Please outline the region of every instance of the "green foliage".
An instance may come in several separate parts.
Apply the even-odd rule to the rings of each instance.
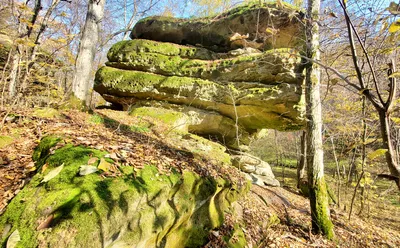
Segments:
[[[369,160],[373,160],[377,158],[385,155],[387,151],[387,149],[378,149],[372,152],[367,155]]]
[[[104,124],[104,118],[101,116],[97,114],[93,114],[90,118],[89,121],[95,124]]]
[[[266,227],[267,229],[277,225],[280,224],[280,218],[275,214],[273,213],[269,216],[267,225]]]

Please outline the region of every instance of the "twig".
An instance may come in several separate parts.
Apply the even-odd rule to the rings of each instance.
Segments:
[[[351,202],[349,214],[348,220],[350,221],[351,220],[351,216],[353,208],[353,206],[355,198],[357,191],[358,188],[363,177],[364,173],[364,171],[363,171],[360,176],[355,188],[354,191]]]

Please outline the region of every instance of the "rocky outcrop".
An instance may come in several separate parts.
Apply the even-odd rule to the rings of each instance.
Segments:
[[[270,166],[267,162],[263,161],[260,159],[249,154],[243,153],[238,153],[235,155],[231,155],[232,163],[234,166],[246,173],[249,180],[254,184],[262,186],[266,185],[273,186],[280,186],[279,181],[275,179],[274,175]]]
[[[217,16],[205,18],[193,19],[183,19],[167,17],[149,17],[138,22],[133,29],[131,35],[131,39],[144,39],[188,45],[202,46],[214,51],[221,52],[227,52],[236,48],[249,47],[265,50],[276,48],[301,47],[304,41],[304,33],[303,14],[297,11],[292,7],[288,5],[280,6],[273,4],[260,4],[252,4],[240,6]]]
[[[173,172],[166,175],[153,166],[145,166],[142,170],[129,166],[119,166],[119,173],[109,178],[100,172],[107,169],[106,152],[71,144],[59,145],[60,139],[49,137],[42,140],[33,157],[36,159],[36,166],[42,170],[30,182],[12,201],[0,219],[1,246],[3,247],[12,234],[19,233],[18,247],[138,247],[200,247],[204,245],[211,230],[220,226],[224,219],[224,213],[236,198],[247,190],[247,185],[238,186],[222,178],[215,179],[210,176],[201,176],[191,171]],[[90,166],[86,165],[95,158],[100,161]]]
[[[94,89],[108,101],[131,111],[135,115],[152,115],[170,122],[172,128],[200,135],[218,141],[230,148],[243,150],[250,141],[250,137],[261,129],[276,129],[282,131],[302,129],[304,122],[302,116],[304,111],[302,86],[304,65],[299,54],[304,45],[304,27],[301,13],[286,5],[278,7],[274,4],[251,4],[238,7],[215,17],[198,19],[181,19],[162,17],[150,17],[137,22],[130,35],[133,40],[116,43],[108,52],[108,62],[96,73]],[[262,181],[270,185],[278,185],[270,170],[266,173],[268,165],[260,167],[249,173],[261,177],[270,177]]]

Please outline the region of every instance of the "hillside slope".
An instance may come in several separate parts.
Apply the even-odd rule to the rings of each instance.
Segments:
[[[212,159],[219,154],[201,153],[199,149],[189,150],[189,142],[195,138],[187,136],[174,136],[170,127],[146,118],[131,117],[127,112],[108,110],[96,110],[93,115],[76,111],[57,111],[49,109],[27,111],[15,111],[5,119],[5,124],[1,132],[0,169],[0,215],[4,212],[9,202],[24,186],[35,173],[35,165],[32,161],[33,150],[41,138],[49,134],[60,135],[73,144],[92,147],[116,154],[122,147],[129,146],[138,151],[127,158],[129,164],[136,168],[141,168],[146,164],[155,164],[160,171],[167,172],[171,166],[179,170],[190,170],[205,176],[217,177],[223,175],[229,175],[230,179],[242,183],[247,183],[238,170],[217,165],[224,158]],[[247,247],[334,247],[338,245],[342,247],[400,247],[400,233],[399,216],[390,212],[393,208],[381,209],[381,219],[375,218],[364,220],[354,215],[350,223],[347,214],[333,207],[332,218],[334,222],[337,239],[332,242],[310,233],[309,201],[288,188],[252,186],[248,194],[233,204],[229,213],[225,215],[225,222],[221,227],[212,231],[209,236],[209,241],[204,247],[226,247],[226,236],[231,236],[229,243],[232,247],[243,247],[243,235],[247,241]],[[195,144],[202,143],[196,139]],[[391,215],[390,219],[382,218]]]

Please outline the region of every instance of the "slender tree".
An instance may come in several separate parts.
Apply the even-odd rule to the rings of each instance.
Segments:
[[[365,44],[352,21],[350,17],[346,3],[346,0],[338,0],[343,10],[347,27],[348,36],[351,52],[352,61],[357,75],[358,85],[349,83],[365,96],[372,104],[378,113],[380,124],[380,128],[383,144],[383,149],[385,149],[385,157],[391,175],[380,175],[382,176],[395,181],[396,184],[400,191],[400,167],[396,158],[396,153],[393,144],[391,133],[390,116],[393,111],[397,96],[397,84],[395,75],[396,71],[396,62],[393,58],[388,64],[388,83],[387,95],[381,88],[383,84],[378,78],[377,73],[378,69],[366,48]],[[366,63],[372,77],[373,87],[370,88],[360,65],[360,59],[358,54],[355,40],[357,40],[358,44],[367,63]]]
[[[306,69],[306,79],[305,83],[306,91],[306,109],[307,125],[306,129],[307,133],[307,161],[310,207],[311,205],[312,228],[314,232],[319,233],[321,232],[331,240],[334,236],[333,225],[330,219],[330,214],[328,200],[328,196],[326,184],[324,177],[323,148],[322,137],[322,116],[320,94],[320,71],[318,65],[312,62],[320,60],[319,43],[319,29],[318,24],[320,4],[320,0],[308,0],[308,20],[306,26],[306,34],[307,38],[306,51],[307,58],[309,58]]]
[[[92,69],[94,62],[96,52],[96,48],[99,37],[99,33],[101,26],[101,22],[103,18],[104,14],[104,10],[105,0],[89,0],[88,5],[88,9],[84,26],[77,56],[74,76],[73,83],[73,92],[77,98],[83,101],[87,100],[89,86],[91,78],[92,73]]]
[[[302,131],[300,145],[301,146],[300,151],[300,156],[297,167],[297,188],[301,190],[302,190],[302,186],[305,181],[306,183],[306,132],[304,131]],[[305,184],[304,184],[304,185],[308,186]]]

